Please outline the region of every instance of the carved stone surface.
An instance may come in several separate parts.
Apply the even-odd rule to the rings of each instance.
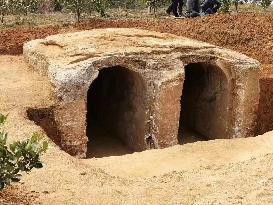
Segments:
[[[84,158],[86,152],[88,139],[86,135],[87,116],[93,117],[111,132],[119,137],[130,147],[136,151],[140,151],[153,148],[161,148],[176,145],[179,128],[184,121],[201,134],[211,139],[244,137],[253,136],[254,132],[259,99],[259,62],[239,53],[201,42],[169,34],[160,33],[143,30],[122,28],[116,29],[111,28],[56,35],[42,39],[30,41],[24,45],[24,56],[28,63],[36,70],[49,78],[54,88],[51,93],[55,98],[55,105],[52,109],[58,127],[63,148],[73,155]]]

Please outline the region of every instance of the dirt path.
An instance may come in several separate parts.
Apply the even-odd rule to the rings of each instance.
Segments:
[[[101,168],[110,174],[122,177],[150,177],[162,175],[174,171],[189,170],[198,168],[239,162],[248,160],[269,153],[273,153],[273,138],[269,133],[268,135],[245,139],[220,140],[199,142],[191,144],[181,145],[161,150],[153,150],[116,157],[109,157],[100,159],[82,160],[87,164],[92,166]]]
[[[267,133],[266,135],[256,138],[229,140],[218,140],[184,145],[162,150],[155,150],[118,157],[113,157],[97,159],[78,160],[65,153],[52,143],[47,153],[42,158],[45,165],[43,169],[37,170],[23,176],[21,183],[15,185],[17,190],[22,193],[32,193],[36,195],[32,200],[31,204],[136,204],[273,204],[273,179],[272,175],[273,165],[273,133]],[[21,56],[0,56],[0,71],[5,80],[0,83],[0,106],[2,111],[10,114],[7,127],[12,140],[23,139],[36,130],[42,132],[41,128],[26,118],[26,109],[30,107],[43,107],[48,106],[52,103],[50,97],[50,85],[44,78],[35,73],[26,66]]]
[[[1,112],[5,112],[16,108],[20,109],[30,107],[44,107],[48,106],[52,103],[50,97],[50,85],[48,81],[44,78],[35,73],[30,69],[27,66],[22,56],[0,56],[0,71],[1,75],[0,88],[0,97],[1,101],[0,104],[1,108]]]

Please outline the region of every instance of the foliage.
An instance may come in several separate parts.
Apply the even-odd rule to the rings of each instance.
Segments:
[[[35,13],[42,12],[45,6],[45,2],[49,3],[46,5],[52,8],[45,7],[51,11],[67,12],[72,12],[75,16],[78,23],[83,17],[87,17],[91,15],[93,11],[99,13],[101,17],[106,17],[109,13],[115,15],[113,12],[121,12],[127,15],[134,9],[141,9],[148,8],[149,13],[155,16],[157,12],[161,13],[163,11],[157,8],[166,8],[170,4],[171,0],[49,0],[52,2],[41,0],[0,0],[0,22],[4,23],[4,19],[7,14],[15,15],[15,19],[16,23],[24,23],[27,18],[26,16],[30,13]],[[244,0],[220,0],[222,4],[220,11],[224,13],[229,13],[231,9],[231,5],[235,6],[236,11],[238,11],[238,5]],[[265,9],[270,6],[271,0],[258,0],[259,4]],[[113,9],[111,10],[108,13],[108,9]]]
[[[8,1],[9,7],[9,11],[14,14],[19,14],[28,15],[30,13],[34,13],[38,12],[40,4],[43,1],[41,0],[10,0]]]
[[[91,6],[94,5],[95,10],[102,16],[100,17],[105,17],[106,15],[106,2],[105,2],[102,0],[95,0],[91,1]]]
[[[63,8],[63,4],[61,0],[54,0],[53,4],[54,8],[53,10],[56,11],[61,12]]]
[[[80,21],[81,15],[83,12],[82,10],[84,9],[83,2],[85,0],[64,0],[64,2],[63,3],[66,8],[67,9],[73,12],[74,13],[75,13],[78,23]]]
[[[238,10],[239,0],[233,0],[232,3],[234,4],[236,12],[238,12]]]
[[[101,18],[107,16],[106,11],[109,8],[116,8],[123,9],[126,11],[130,9],[143,8],[144,8],[151,4],[151,1],[152,1],[156,8],[162,6],[164,6],[171,1],[168,0],[63,0],[63,4],[66,9],[75,13],[77,21],[81,21],[80,20],[83,14],[89,13],[90,14],[93,10],[100,14]]]
[[[0,19],[1,23],[4,23],[4,16],[8,14],[21,15],[27,15],[30,13],[37,13],[39,9],[40,5],[40,3],[43,1],[41,0],[0,0]]]
[[[7,139],[9,133],[5,132],[4,125],[7,119],[7,116],[0,114],[0,190],[4,188],[7,185],[14,181],[20,181],[20,172],[28,172],[35,168],[42,168],[42,163],[40,160],[40,155],[46,151],[48,147],[48,143],[46,142],[41,143],[41,136],[37,133],[33,133],[30,139],[23,141],[18,141],[11,144],[7,146]]]
[[[4,16],[7,15],[8,11],[8,2],[5,0],[0,0],[0,19],[1,23],[4,23]]]
[[[225,13],[229,13],[230,12],[230,8],[232,3],[231,0],[222,0],[221,3],[222,4],[220,10],[221,12]]]
[[[261,0],[260,5],[261,3],[261,6],[264,10],[268,8],[271,4],[271,0]]]
[[[91,10],[95,10],[96,11],[103,17],[107,14],[105,12],[106,8],[106,4],[104,0],[64,0],[63,3],[64,7],[68,10],[69,10],[76,14],[75,15],[78,22],[79,22],[83,13],[90,13]]]

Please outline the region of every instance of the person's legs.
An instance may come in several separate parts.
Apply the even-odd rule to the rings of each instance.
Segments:
[[[200,13],[195,11],[193,11],[190,15],[191,19],[192,18],[200,16]]]
[[[183,2],[184,4],[183,0],[179,0],[178,3],[178,12],[180,16],[182,16],[183,6]]]
[[[213,13],[216,13],[221,6],[221,3],[217,3],[212,10],[213,10]]]
[[[205,11],[205,14],[211,14],[215,13],[213,9],[209,8]]]
[[[170,5],[166,11],[168,15],[169,14],[170,15],[171,11],[175,17],[179,17],[177,10],[178,8],[178,4],[179,0],[172,0],[172,4]]]
[[[199,14],[200,10],[200,1],[198,0],[194,0],[193,3],[193,9],[192,10]]]
[[[166,11],[168,15],[169,14],[170,15],[173,9],[173,2],[172,2],[169,7],[168,7]]]
[[[172,11],[175,17],[179,17],[178,10],[177,12],[178,8],[179,0],[172,0],[173,2],[173,4]]]
[[[192,12],[188,13],[190,12],[186,12],[185,15],[186,18],[192,18],[200,16],[200,13],[193,11]]]

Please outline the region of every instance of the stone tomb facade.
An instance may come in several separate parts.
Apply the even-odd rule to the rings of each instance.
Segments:
[[[87,138],[88,127],[95,123],[97,123],[114,136],[119,138],[135,151],[140,151],[155,148],[164,148],[178,144],[178,133],[182,126],[187,126],[209,139],[246,137],[253,136],[254,132],[259,99],[259,62],[239,53],[205,43],[174,35],[143,30],[119,28],[120,29],[109,28],[56,35],[41,39],[30,41],[24,45],[24,56],[29,65],[43,75],[47,75],[53,86],[52,94],[55,102],[51,108],[57,129],[62,148],[72,155],[79,157],[85,157],[87,148],[88,136]]]

